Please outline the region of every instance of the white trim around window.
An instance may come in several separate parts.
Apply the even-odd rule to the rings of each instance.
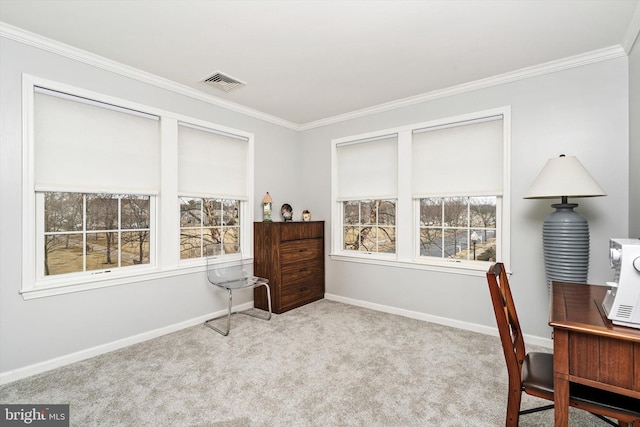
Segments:
[[[468,259],[463,260],[420,256],[419,198],[424,195],[415,193],[412,170],[413,133],[428,130],[440,130],[468,124],[473,125],[498,120],[502,122],[502,143],[497,153],[503,157],[499,167],[501,189],[496,190],[494,185],[483,193],[475,187],[469,189],[470,194],[431,194],[423,196],[493,196],[498,195],[496,217],[497,226],[496,233],[498,244],[496,258],[508,266],[510,265],[510,217],[511,107],[503,107],[394,128],[334,139],[331,146],[332,176],[331,190],[332,200],[331,218],[332,222],[331,239],[331,258],[335,260],[376,264],[397,267],[422,269],[468,275],[481,275],[486,272],[487,262]],[[382,139],[391,135],[397,135],[397,161],[396,254],[366,253],[344,249],[343,230],[343,205],[344,197],[340,194],[338,152],[339,148],[349,145]],[[359,198],[367,198],[360,194]]]
[[[240,223],[240,245],[243,253],[226,255],[220,262],[247,260],[253,257],[253,206],[254,158],[253,154],[254,136],[250,133],[186,116],[30,75],[23,74],[22,94],[23,142],[23,195],[22,210],[23,214],[22,277],[21,295],[26,299],[36,298],[151,280],[205,270],[205,259],[180,260],[180,217],[178,179],[178,123],[234,137],[246,145],[246,163],[243,168],[246,174],[246,191],[242,191]],[[126,191],[115,187],[111,193],[126,194],[150,194],[150,226],[151,242],[148,263],[125,268],[92,272],[65,274],[43,277],[43,269],[36,265],[44,259],[38,249],[43,247],[44,200],[43,193],[36,192],[34,128],[35,124],[34,105],[36,87],[64,94],[87,99],[88,106],[94,101],[114,106],[115,111],[127,112],[132,111],[145,116],[159,117],[159,143],[158,152],[159,190],[139,192],[140,188]],[[104,188],[94,191],[79,184],[77,188],[64,187],[61,191],[103,192]],[[213,193],[205,196],[215,197],[221,195],[212,187]],[[42,191],[59,191],[46,188]]]

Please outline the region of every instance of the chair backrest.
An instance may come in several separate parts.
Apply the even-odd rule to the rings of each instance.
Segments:
[[[206,256],[207,272],[207,279],[212,284],[225,287],[231,284],[238,284],[241,282],[246,282],[250,276],[241,258],[240,264],[219,264],[215,262],[217,256]]]
[[[517,383],[521,382],[522,365],[526,354],[524,342],[510,288],[507,274],[502,263],[496,263],[491,266],[486,274],[494,310],[497,324],[510,379],[517,379]]]

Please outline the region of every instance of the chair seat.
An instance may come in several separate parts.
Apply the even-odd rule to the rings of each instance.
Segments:
[[[525,392],[533,390],[552,395],[554,391],[553,366],[553,353],[530,352],[524,359],[522,373],[522,385]],[[580,384],[570,383],[570,395],[572,400],[579,403],[595,404],[631,414],[640,416],[640,399],[636,399],[631,397],[587,386]]]
[[[526,356],[523,362],[522,373],[522,385],[525,389],[532,389],[553,395],[554,391],[553,368],[553,354],[549,353],[533,352],[529,352]]]
[[[258,286],[264,283],[268,283],[268,280],[259,277],[251,276],[224,281],[219,281],[215,284],[226,289],[239,289],[249,287],[253,287]]]

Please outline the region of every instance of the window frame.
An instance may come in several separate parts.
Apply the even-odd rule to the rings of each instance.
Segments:
[[[344,235],[346,228],[358,228],[360,229],[368,227],[379,229],[382,228],[392,228],[394,231],[394,240],[396,236],[396,230],[395,215],[393,225],[385,224],[381,224],[379,221],[379,210],[376,214],[376,224],[366,223],[362,223],[361,217],[362,209],[362,202],[393,202],[394,206],[394,215],[397,214],[397,199],[381,198],[383,199],[376,198],[374,199],[363,199],[341,200],[342,206],[342,227],[343,231],[341,235],[343,239],[342,250],[349,253],[359,253],[368,254],[375,253],[379,255],[388,255],[395,256],[397,249],[397,245],[394,241],[394,252],[385,252],[379,250],[379,239],[376,238],[376,251],[364,251],[349,249],[345,248]],[[345,224],[344,220],[345,204],[358,202],[359,221],[355,224]]]
[[[208,256],[212,256],[219,257],[225,255],[229,255],[242,254],[242,236],[240,219],[243,214],[242,210],[244,205],[242,200],[238,199],[231,199],[227,197],[196,197],[179,195],[180,205],[184,199],[188,199],[199,200],[200,214],[200,223],[196,226],[184,226],[182,222],[182,205],[180,206],[181,210],[181,218],[179,227],[180,231],[180,246],[182,246],[183,233],[188,230],[199,232],[200,248],[200,256],[182,258],[182,248],[180,262],[183,263],[192,260],[203,259]],[[204,225],[204,210],[205,201],[210,201],[223,203],[225,201],[230,201],[237,203],[238,217],[238,226],[230,226],[223,223],[219,225]],[[220,229],[223,233],[236,228],[238,235],[238,247],[239,251],[226,253],[224,249],[225,244],[221,242],[222,254],[208,254],[205,242],[204,229]],[[221,209],[220,213],[222,218],[224,218],[224,210],[221,204]]]
[[[119,237],[118,248],[120,252],[122,243],[121,238],[122,234],[130,231],[125,228],[121,228],[119,223],[117,230],[91,230],[83,226],[80,230],[62,233],[56,232],[47,232],[42,226],[44,221],[36,220],[36,262],[35,266],[36,272],[36,280],[46,286],[53,286],[70,281],[81,280],[76,278],[90,275],[94,276],[107,273],[110,274],[114,273],[117,276],[135,273],[135,270],[146,270],[154,265],[156,256],[153,243],[156,239],[155,214],[156,196],[146,194],[149,198],[149,263],[139,264],[140,265],[114,266],[105,268],[52,275],[48,276],[44,274],[44,250],[37,249],[44,247],[46,236],[51,235],[78,234],[83,235],[83,240],[91,235],[109,232],[117,233]],[[45,212],[45,195],[46,191],[37,191],[35,195],[36,200],[35,204],[38,218],[44,218]],[[105,194],[99,193],[69,192],[83,195],[83,225],[86,220],[86,205],[85,196],[92,194]],[[142,194],[129,194],[128,195],[139,196]],[[122,273],[122,269],[126,269],[126,273]],[[120,193],[114,195],[123,196]]]
[[[145,281],[203,271],[206,267],[205,258],[180,260],[180,214],[178,184],[178,122],[184,122],[243,138],[248,142],[247,159],[247,190],[246,199],[240,200],[240,253],[225,255],[215,262],[237,262],[253,258],[253,231],[252,227],[254,171],[254,134],[104,94],[27,74],[23,74],[22,85],[22,211],[23,215],[22,230],[22,281],[20,293],[25,300]],[[34,138],[34,96],[36,86],[154,115],[160,118],[159,146],[160,156],[160,188],[158,194],[150,194],[150,232],[152,239],[150,246],[150,263],[114,269],[107,274],[71,273],[53,276],[39,277],[37,262],[43,259],[37,252],[44,242],[44,234],[39,236],[38,224],[44,224],[44,193],[35,191]],[[92,193],[83,189],[83,193]],[[133,188],[130,194],[136,194]]]
[[[427,198],[439,198],[443,199],[450,198],[464,198],[469,199],[473,197],[496,197],[496,224],[495,231],[497,240],[498,231],[500,227],[497,225],[501,223],[500,217],[502,204],[502,197],[494,195],[481,196],[473,195],[461,195],[459,196],[423,196],[414,198],[417,210],[416,211],[417,223],[416,256],[419,260],[426,262],[436,262],[450,260],[456,263],[457,259],[451,258],[421,255],[421,231],[425,229],[440,229],[444,231],[446,229],[458,229],[471,231],[479,228],[469,225],[465,227],[435,226],[423,226],[420,224],[421,214],[421,200]],[[485,270],[487,266],[486,261],[479,261],[467,259],[463,261],[472,265],[477,264]],[[466,205],[467,216],[470,215],[471,204],[467,201]],[[496,259],[498,256],[498,249],[500,245],[496,245]]]
[[[333,139],[331,143],[332,180],[331,185],[331,259],[342,261],[420,269],[458,274],[481,276],[486,272],[488,265],[486,261],[460,260],[420,256],[420,213],[419,200],[426,196],[412,194],[411,168],[412,138],[413,131],[426,128],[453,125],[458,123],[475,121],[495,116],[502,116],[503,139],[502,144],[502,194],[497,196],[496,205],[496,220],[497,258],[509,268],[510,264],[510,222],[511,114],[511,106],[504,106],[475,112],[371,132]],[[342,233],[344,222],[342,211],[342,200],[338,199],[337,164],[337,147],[342,144],[381,137],[394,133],[398,135],[398,187],[396,207],[396,254],[360,253],[351,253],[345,250]],[[462,196],[461,194],[434,194],[433,197]],[[479,194],[465,194],[465,196],[482,196]]]

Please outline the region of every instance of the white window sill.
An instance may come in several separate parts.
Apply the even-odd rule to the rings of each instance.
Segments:
[[[438,260],[423,258],[399,260],[394,257],[384,256],[377,254],[350,254],[343,252],[330,254],[330,259],[337,261],[370,264],[400,268],[407,268],[441,272],[454,274],[484,277],[492,263],[483,261],[474,261],[456,260],[448,259]]]
[[[28,300],[65,294],[128,284],[158,279],[204,271],[205,266],[201,264],[196,266],[181,267],[163,271],[156,268],[145,268],[133,274],[130,272],[125,275],[114,272],[112,276],[102,275],[104,277],[96,278],[92,277],[90,281],[86,276],[72,280],[62,278],[58,279],[46,280],[41,281],[31,288],[21,290],[21,294],[24,300]]]
[[[36,283],[32,288],[22,289],[20,293],[24,300],[28,300],[90,290],[160,279],[206,271],[206,266],[203,259],[182,260],[177,267],[169,268],[162,270],[156,267],[138,266],[135,272],[130,270],[124,273],[115,271],[107,274],[103,273],[90,276],[83,276],[74,278],[64,277],[52,277]],[[242,258],[237,254],[215,260],[215,264],[223,265],[234,264],[240,262],[251,266],[254,258]]]

